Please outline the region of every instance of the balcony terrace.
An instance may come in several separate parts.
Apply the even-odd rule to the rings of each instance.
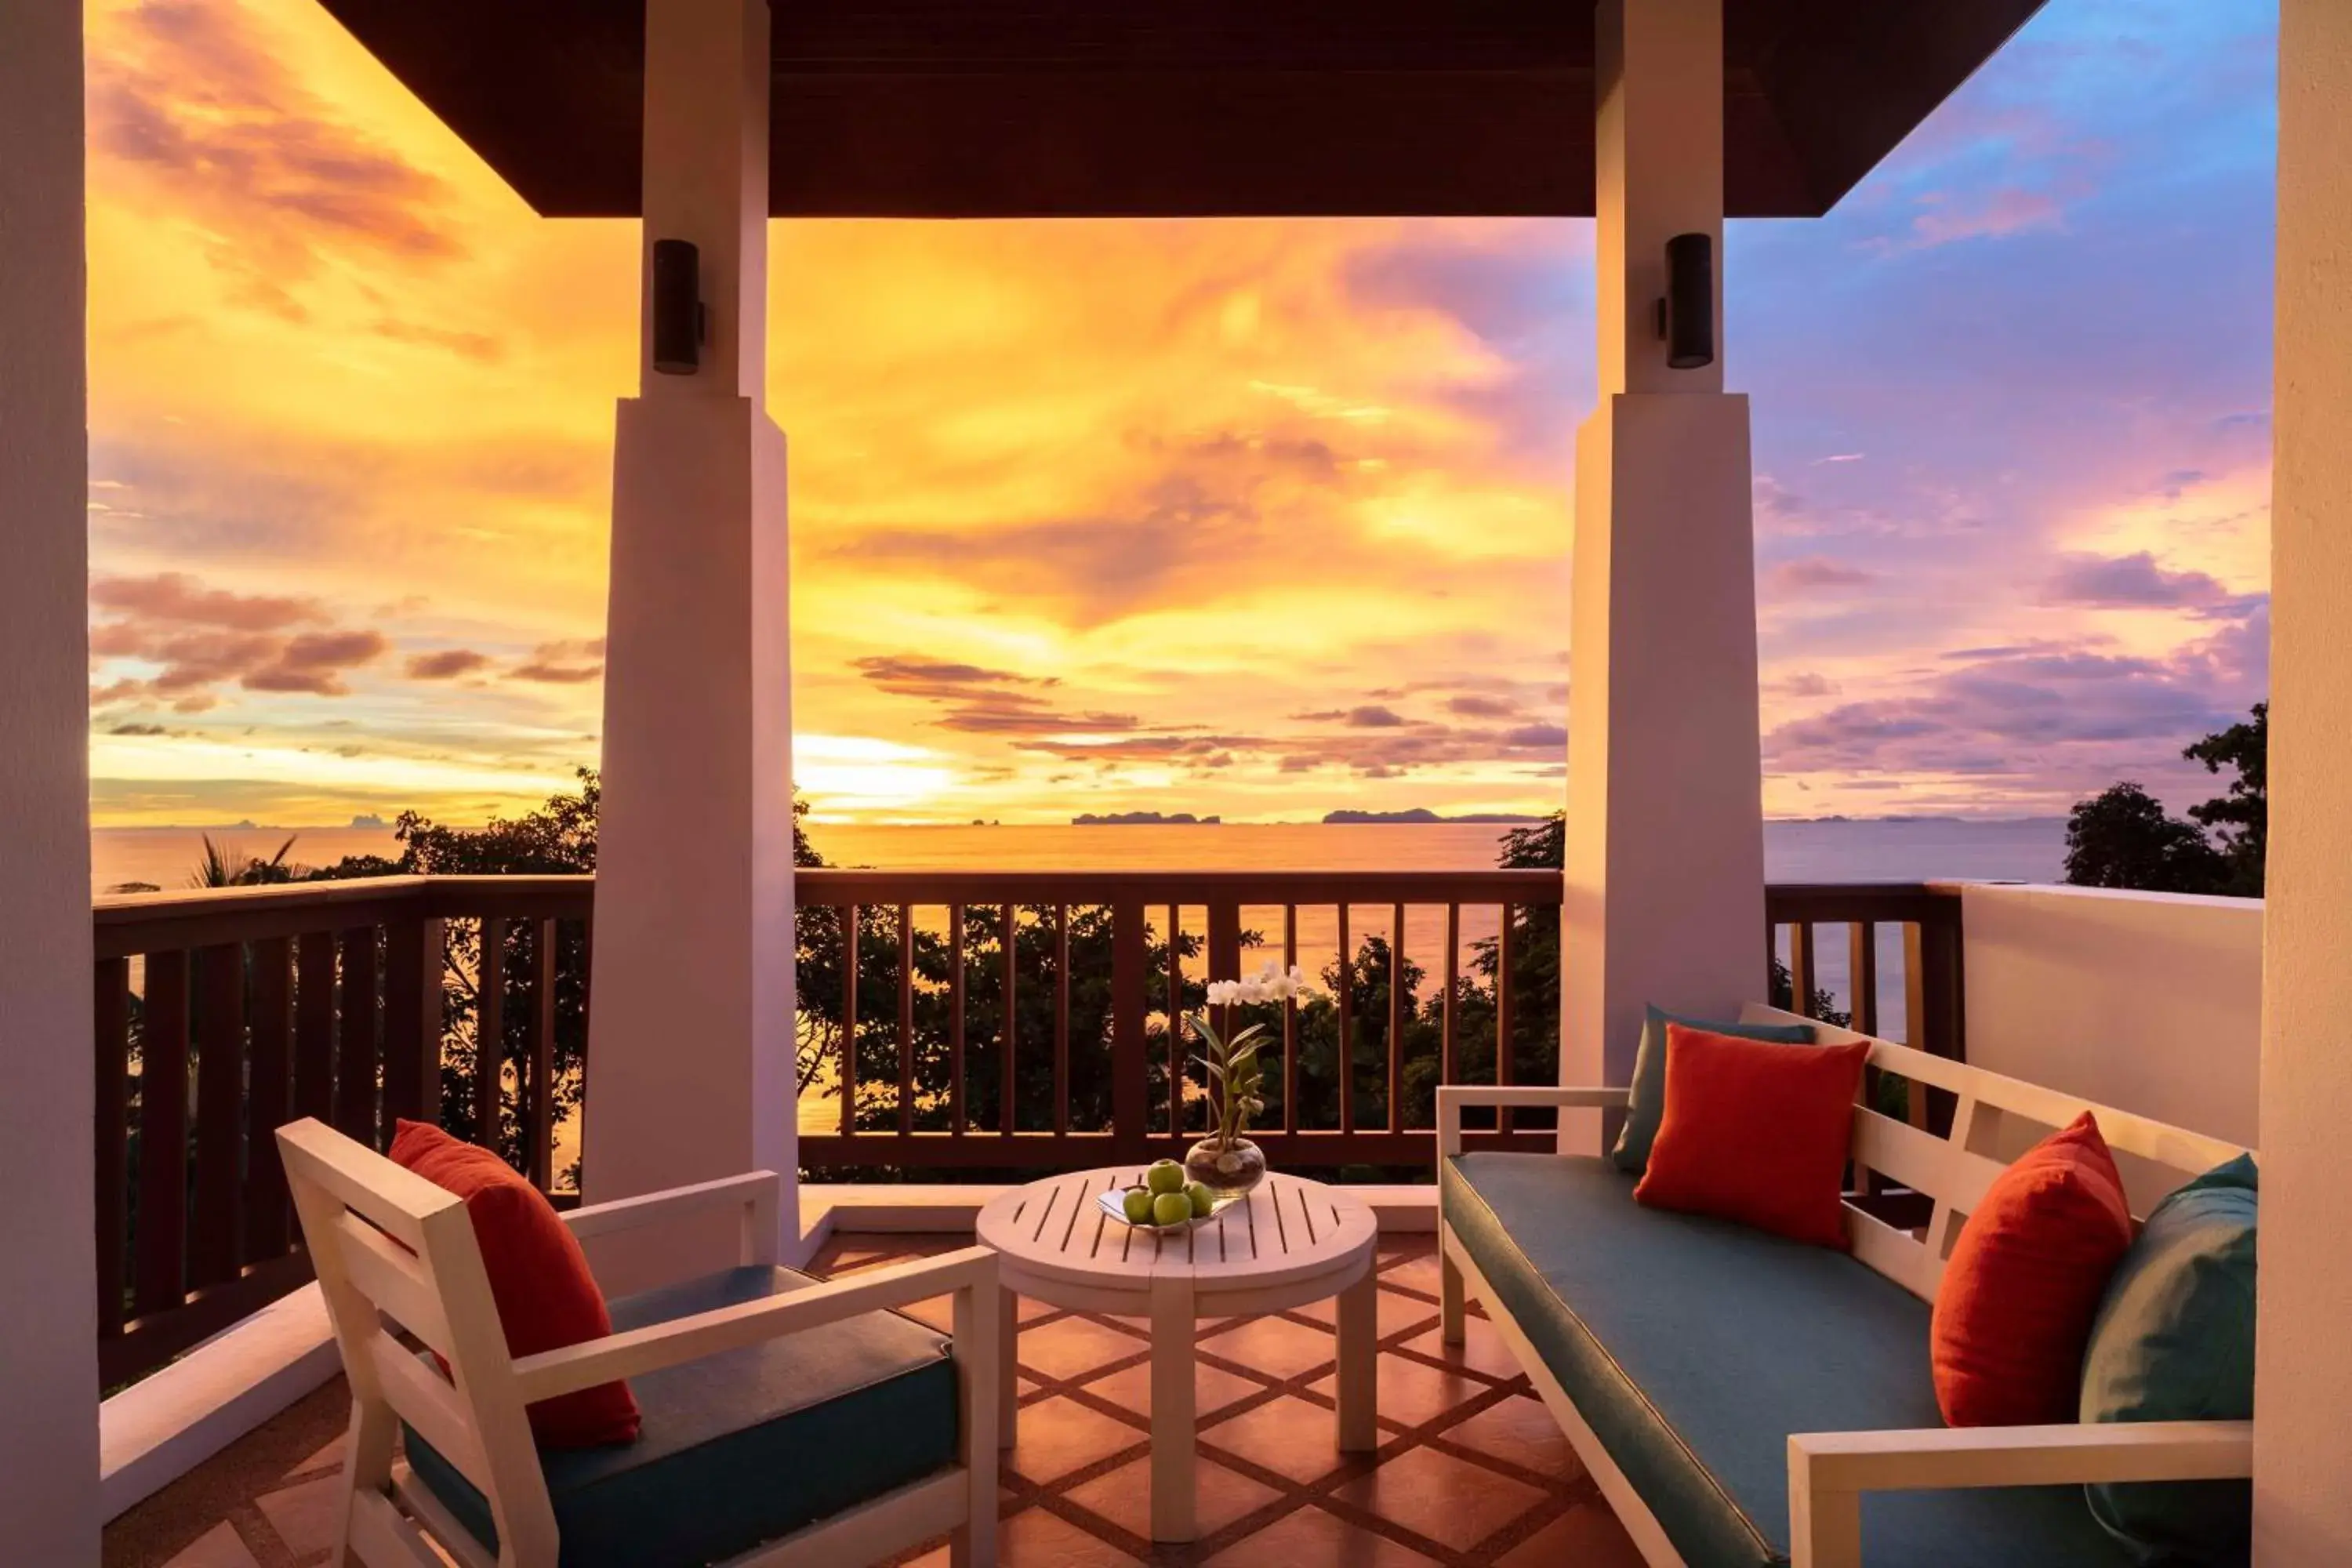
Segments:
[[[2342,1108],[2352,1093],[2342,934],[2352,902],[2347,367],[2352,365],[2352,14],[2336,0],[2284,0],[2271,903],[1988,887],[1767,888],[1763,873],[1749,410],[1724,384],[1720,258],[1725,216],[1820,214],[2035,11],[2037,0],[1606,0],[1581,5],[1211,5],[1174,24],[1154,8],[876,1],[810,9],[751,0],[323,0],[328,10],[541,211],[643,220],[642,384],[616,409],[600,857],[595,879],[413,878],[86,903],[89,669],[81,0],[13,0],[0,22],[0,501],[12,554],[0,584],[0,1186],[11,1226],[0,1522],[12,1561],[64,1568],[109,1562],[276,1567],[322,1562],[345,1364],[373,1437],[352,1457],[382,1562],[426,1563],[381,1478],[394,1422],[376,1377],[448,1423],[469,1358],[498,1372],[507,1470],[539,1477],[523,1392],[577,1388],[583,1361],[507,1353],[475,1234],[415,1177],[400,1247],[335,1203],[304,1208],[329,1289],[348,1244],[457,1371],[446,1384],[377,1328],[381,1296],[344,1289],[334,1342],[272,1134],[306,1117],[365,1172],[404,1116],[492,1146],[582,1220],[779,1173],[738,1219],[739,1265],[856,1272],[967,1238],[987,1193],[1032,1175],[1177,1152],[1201,1121],[1169,1024],[1252,953],[1335,969],[1328,1002],[1281,1010],[1264,1142],[1277,1170],[1339,1176],[1368,1212],[1341,1300],[1203,1321],[1194,1338],[1202,1518],[1181,1545],[1138,1513],[1147,1319],[1024,1308],[1017,1339],[1021,1432],[1000,1473],[1005,1563],[1454,1563],[1682,1561],[1501,1310],[1446,1349],[1467,1270],[1429,1183],[1460,1084],[1555,1091],[1551,1107],[1472,1111],[1467,1151],[1598,1155],[1650,1002],[1711,1018],[1769,1003],[1775,959],[1794,1009],[1909,1042],[1843,1042],[1864,1080],[1843,1215],[1921,1320],[1956,1226],[1998,1172],[2002,1117],[1971,1085],[2005,1073],[2047,1110],[2095,1100],[2175,1160],[2263,1146],[2259,1421],[2144,1438],[2182,1479],[2252,1475],[2256,1560],[2293,1567],[2352,1560]],[[783,437],[765,407],[770,216],[1538,212],[1595,218],[1599,406],[1579,434],[1564,869],[1559,872],[1018,874],[793,870],[791,580]],[[1874,1486],[2011,1488],[2001,1440],[1866,1452],[1909,1420],[1790,1472],[1785,1561],[1862,1563],[1861,1493]],[[961,1556],[984,1564],[994,1384],[953,1357],[955,1482]],[[2137,1439],[2071,1422],[2036,1431],[2071,1489]],[[594,1258],[617,1297],[685,1257],[693,1237]],[[1380,1410],[1370,1449],[1341,1455],[1330,1422],[1361,1405],[1366,1324]],[[994,1326],[993,1258],[963,1262],[957,1322]],[[433,1289],[453,1247],[473,1293],[463,1351]],[[540,1477],[531,1567],[552,1568],[555,1526]],[[784,1321],[798,1281],[719,1325]],[[793,964],[794,920],[839,946]]]

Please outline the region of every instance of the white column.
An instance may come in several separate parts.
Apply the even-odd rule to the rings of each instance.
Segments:
[[[12,0],[0,33],[0,528],[9,556],[0,577],[0,1511],[7,1561],[72,1567],[100,1561],[97,1332],[93,1239],[91,961],[87,757],[88,723],[82,19],[79,0]]]
[[[795,1170],[788,526],[784,438],[763,408],[770,21],[767,0],[647,0],[644,193],[646,315],[639,395],[618,405],[604,736],[604,772],[584,1153],[587,1197],[598,1202],[755,1168]],[[664,374],[653,369],[650,292],[652,243],[667,237],[696,244],[710,331],[697,374]],[[782,1205],[783,1253],[794,1255],[797,1205]],[[641,1273],[681,1261],[637,1254],[625,1266]]]
[[[2275,356],[2271,799],[2260,1107],[2263,1224],[2256,1382],[2255,1561],[2265,1567],[2352,1562],[2352,1341],[2344,1331],[2352,1299],[2352,1253],[2344,1231],[2352,1162],[2344,1123],[2352,1095],[2352,9],[2338,0],[2284,0],[2282,5]]]
[[[1577,441],[1560,1071],[1565,1083],[1627,1083],[1645,1004],[1718,1016],[1763,995],[1763,883],[1748,417],[1746,397],[1723,392],[1720,293],[1723,213],[1721,0],[1602,0],[1596,9],[1597,233],[1600,401]],[[1717,358],[1705,368],[1671,369],[1658,327],[1668,238],[1686,232],[1710,235],[1717,261]],[[1588,1113],[1563,1124],[1564,1151],[1596,1148],[1600,1119]]]

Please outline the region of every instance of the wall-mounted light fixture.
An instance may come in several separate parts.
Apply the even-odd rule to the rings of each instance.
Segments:
[[[699,299],[698,248],[689,241],[664,238],[654,242],[652,259],[653,361],[656,371],[669,374],[695,374],[699,368],[699,350],[707,336],[707,312]]]
[[[1711,235],[1704,233],[1687,233],[1671,237],[1666,244],[1667,295],[1658,302],[1658,335],[1667,342],[1669,367],[1676,369],[1696,369],[1710,365],[1715,360],[1715,300]]]

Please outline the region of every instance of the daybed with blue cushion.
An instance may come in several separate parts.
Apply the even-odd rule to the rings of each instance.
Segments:
[[[1925,1232],[1896,1230],[1849,1204],[1850,1256],[1714,1219],[1636,1205],[1633,1177],[1604,1157],[1463,1152],[1462,1110],[1472,1106],[1624,1107],[1626,1089],[1447,1087],[1439,1091],[1444,1335],[1461,1342],[1466,1298],[1483,1304],[1649,1563],[1706,1568],[2104,1568],[2138,1561],[2095,1521],[2081,1489],[2085,1483],[2246,1477],[2251,1471],[2251,1424],[2200,1421],[1948,1429],[1942,1424],[1931,1377],[1928,1318],[1952,1237],[2008,1156],[2089,1109],[2125,1167],[2136,1216],[2185,1179],[2244,1152],[2221,1142],[1874,1039],[1868,1060],[1883,1073],[1955,1094],[1958,1105],[1948,1139],[1857,1106],[1853,1162],[1935,1200]],[[1751,1005],[1743,1021],[1798,1023],[1792,1016]],[[1866,1038],[1817,1025],[1823,1043]]]
[[[519,1360],[509,1357],[473,1226],[460,1199],[315,1121],[279,1130],[280,1148],[352,1386],[353,1415],[344,1474],[343,1544],[365,1568],[440,1568],[431,1542],[468,1568],[842,1568],[890,1556],[944,1533],[956,1568],[987,1568],[995,1562],[998,1292],[993,1253],[976,1247],[825,1283],[775,1264],[780,1182],[765,1172],[572,1211],[563,1220],[583,1239],[736,1211],[741,1236],[738,1266],[609,1302],[612,1335]],[[541,1447],[525,1416],[531,1403],[617,1379],[628,1380],[643,1421],[635,1441],[593,1447]],[[941,1295],[953,1298],[951,1335],[888,1310]],[[428,1348],[424,1354],[384,1331],[385,1319]]]

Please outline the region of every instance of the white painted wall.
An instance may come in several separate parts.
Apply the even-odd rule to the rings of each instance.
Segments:
[[[2266,1568],[2352,1562],[2352,1251],[2344,1230],[2352,1177],[2347,1108],[2352,1105],[2352,6],[2340,0],[2282,0],[2275,363],[2271,817],[2262,1085],[2263,1222],[2255,1459],[2256,1560]]]
[[[2263,904],[2253,900],[2045,886],[1970,886],[1963,891],[1968,1060],[1972,1064],[2248,1146],[2257,1146]]]
[[[99,1562],[99,1438],[93,1249],[91,963],[87,802],[88,710],[82,48],[80,0],[10,0],[0,11],[0,534],[8,558],[0,576],[0,1553],[10,1562],[61,1568]]]
[[[1700,369],[1669,367],[1653,310],[1665,285],[1665,240],[1688,232],[1722,233],[1722,0],[1604,0],[1596,7],[1598,362],[1601,404],[1577,434],[1560,1073],[1568,1084],[1628,1082],[1645,1005],[1726,1016],[1763,992],[1763,882],[1749,418],[1746,397],[1724,393],[1719,305],[1717,362]],[[1590,1112],[1562,1116],[1562,1148],[1593,1149],[1607,1129]]]

